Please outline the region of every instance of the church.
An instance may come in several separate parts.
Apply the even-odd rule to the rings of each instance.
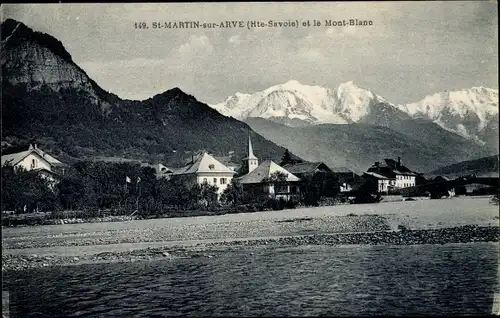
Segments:
[[[259,165],[259,160],[254,154],[250,136],[249,135],[248,146],[248,156],[243,159],[244,163],[244,166],[248,167],[248,173],[236,179],[240,183],[243,185],[244,191],[250,192],[253,196],[266,195],[272,198],[288,200],[293,198],[298,199],[300,194],[299,189],[299,178],[276,163],[270,160],[266,160]]]

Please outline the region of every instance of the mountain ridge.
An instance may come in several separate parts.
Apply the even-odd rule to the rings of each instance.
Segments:
[[[429,174],[434,175],[461,176],[472,174],[475,174],[479,176],[491,176],[495,174],[498,178],[499,168],[499,155],[494,155],[473,160],[469,160],[456,163],[451,165],[445,166],[429,172]]]
[[[411,125],[407,124],[406,132],[402,133],[391,128],[367,123],[341,124],[324,124],[296,127],[292,127],[276,123],[267,119],[256,117],[251,117],[244,120],[250,127],[265,137],[271,139],[277,144],[287,148],[297,155],[308,161],[323,161],[332,168],[346,166],[358,173],[366,171],[375,161],[379,161],[385,158],[395,158],[400,157],[410,169],[419,172],[425,172],[468,159],[474,159],[491,155],[491,151],[453,134],[455,140],[444,134],[452,134],[440,128],[436,123],[423,122]],[[423,140],[416,136],[420,130],[428,133]],[[424,139],[433,138],[429,141]]]
[[[104,90],[94,81],[73,61],[61,42],[50,35],[35,31],[20,22],[10,19],[2,23],[2,114],[2,146],[18,146],[34,142],[44,149],[63,159],[106,157],[122,157],[162,162],[169,165],[183,164],[186,157],[203,150],[219,155],[233,154],[235,162],[246,156],[247,138],[251,135],[255,153],[266,159],[279,160],[285,150],[257,134],[247,125],[235,119],[225,116],[176,87],[155,95],[144,101],[125,100]]]
[[[475,87],[449,92],[443,92],[428,96],[418,102],[399,105],[393,103],[369,90],[358,87],[351,81],[340,84],[337,88],[333,89],[302,84],[295,80],[291,80],[285,83],[272,86],[264,90],[250,94],[237,93],[226,98],[224,102],[209,105],[222,113],[243,120],[249,117],[276,118],[280,123],[296,119],[313,124],[341,124],[359,122],[365,122],[386,126],[394,114],[399,120],[414,119],[423,119],[434,122],[444,129],[481,144],[485,143],[483,139],[489,139],[479,133],[491,122],[498,119],[498,90],[482,87]],[[381,119],[376,122],[375,118]]]

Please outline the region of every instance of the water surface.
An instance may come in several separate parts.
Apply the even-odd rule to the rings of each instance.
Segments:
[[[468,244],[395,246],[310,246],[274,248],[248,248],[214,253],[212,258],[203,257],[147,262],[83,265],[60,268],[49,268],[13,273],[4,273],[4,290],[10,290],[10,317],[64,317],[68,316],[137,317],[184,315],[207,316],[248,316],[375,315],[490,314],[494,291],[498,289],[497,275],[498,263],[498,243],[472,243]]]

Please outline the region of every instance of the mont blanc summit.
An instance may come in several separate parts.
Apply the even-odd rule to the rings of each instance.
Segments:
[[[305,85],[293,79],[285,83],[272,86],[262,91],[251,94],[237,93],[229,97],[223,102],[211,106],[223,114],[242,120],[252,117],[259,117],[269,119],[292,126],[298,121],[310,124],[341,124],[362,123],[381,124],[381,117],[384,122],[403,119],[416,119],[434,122],[443,128],[466,138],[480,141],[481,132],[486,129],[498,126],[498,90],[481,87],[477,87],[449,92],[441,92],[426,97],[418,102],[401,105],[397,105],[368,89],[360,88],[351,81],[341,84],[334,89],[317,86]]]
[[[327,88],[302,84],[295,80],[291,80],[285,83],[277,85],[253,94],[246,94],[238,93],[227,98],[224,102],[211,106],[222,113],[240,119],[245,119],[249,117],[278,118],[296,119],[315,124],[331,123],[336,124],[344,124],[356,122],[366,116],[370,109],[370,105],[379,102],[386,102],[386,100],[370,91],[360,88],[351,81],[340,85],[334,90]]]

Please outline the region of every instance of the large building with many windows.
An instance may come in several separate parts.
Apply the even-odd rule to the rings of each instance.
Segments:
[[[384,162],[375,162],[362,177],[375,179],[378,184],[378,191],[381,192],[391,192],[390,191],[404,188],[413,187],[416,185],[416,178],[418,174],[412,171],[401,163],[401,158],[398,157],[398,160],[388,159],[384,159]]]

